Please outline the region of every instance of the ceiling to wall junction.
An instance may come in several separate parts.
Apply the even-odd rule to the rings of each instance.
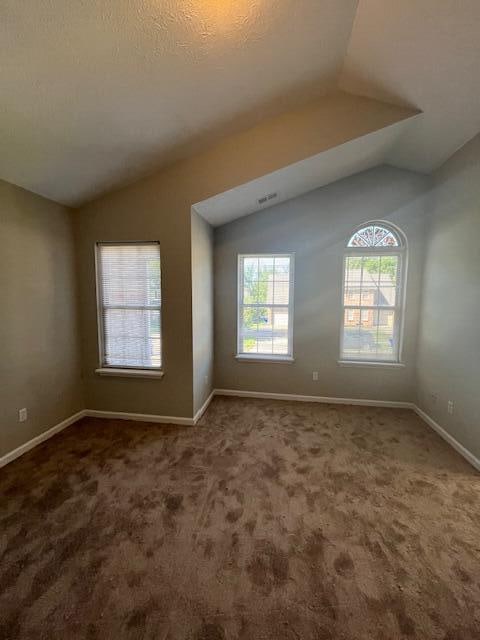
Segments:
[[[480,37],[480,3],[476,0],[407,0],[390,4],[380,0],[129,0],[78,2],[74,0],[4,0],[0,12],[0,39],[2,43],[2,64],[0,68],[0,177],[60,202],[75,206],[178,159],[200,152],[225,137],[340,88],[423,112],[394,136],[389,132],[335,154],[335,171],[314,173],[315,186],[361,169],[369,159],[429,173],[480,130]],[[315,168],[330,164],[324,158]],[[249,196],[263,196],[246,190]]]

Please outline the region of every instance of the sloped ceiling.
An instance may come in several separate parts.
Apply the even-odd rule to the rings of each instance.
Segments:
[[[411,106],[424,112],[398,142],[386,160],[392,164],[421,172],[431,172],[480,131],[480,0],[404,0],[387,3],[383,0],[360,0],[340,83],[345,90],[394,103]]]
[[[333,182],[384,163],[387,156],[396,142],[409,129],[421,115],[413,115],[404,119],[341,144],[248,182],[195,204],[194,209],[213,226],[219,226],[262,209],[281,203]],[[266,196],[271,197],[263,201]]]
[[[77,205],[156,168],[199,151],[223,137],[332,91],[337,86],[349,91],[423,111],[392,145],[382,146],[381,161],[428,173],[480,130],[480,2],[476,0],[405,0],[387,3],[383,0],[142,0],[23,0],[3,0],[0,9],[0,40],[3,46],[0,69],[0,177],[57,201]],[[355,171],[355,158],[348,156],[338,173]],[[362,168],[365,156],[359,153],[357,171]]]
[[[0,177],[61,202],[75,205],[147,170],[193,152],[215,138],[252,125],[261,120],[333,89],[343,62],[358,0],[161,0],[2,0],[0,10],[0,40],[3,49],[0,70]]]

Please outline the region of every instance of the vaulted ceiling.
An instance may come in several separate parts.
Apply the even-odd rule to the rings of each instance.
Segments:
[[[436,168],[480,131],[480,1],[475,0],[406,0],[387,2],[383,0],[362,0],[359,4],[339,85],[347,91],[420,109],[423,114],[399,141],[388,158],[391,163],[401,167],[428,173]]]
[[[23,0],[2,0],[0,11],[0,40],[3,46],[0,69],[0,177],[57,201],[76,205],[146,172],[200,150],[224,136],[252,126],[266,118],[317,98],[337,88],[423,111],[410,125],[387,146],[373,144],[370,157],[416,170],[430,171],[480,130],[480,3],[476,0],[405,0],[388,3],[383,0],[156,0]],[[355,170],[355,145],[347,150],[349,172]],[[359,150],[359,166],[366,160]]]

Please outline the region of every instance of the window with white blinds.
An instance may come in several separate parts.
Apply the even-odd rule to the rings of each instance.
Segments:
[[[145,242],[141,243],[97,243],[97,279],[100,355],[102,367],[161,370],[162,361],[161,320],[161,287],[160,248],[158,242]]]
[[[240,255],[238,265],[238,339],[237,356],[262,359],[292,359],[293,312],[293,254],[262,254],[260,255]]]

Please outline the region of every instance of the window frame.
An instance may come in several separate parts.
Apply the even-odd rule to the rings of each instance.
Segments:
[[[162,311],[163,305],[162,276],[161,254],[159,241],[100,241],[95,243],[94,251],[95,259],[96,298],[97,316],[98,352],[98,366],[95,372],[101,375],[125,377],[150,378],[163,377],[164,364],[163,351]],[[106,363],[105,342],[105,328],[103,318],[104,305],[103,296],[103,288],[101,284],[102,276],[100,253],[103,246],[130,246],[154,245],[158,247],[158,252],[160,264],[160,305],[158,306],[159,314],[160,348],[160,366],[145,367],[124,365],[111,365]],[[140,306],[137,308],[148,309],[153,308]]]
[[[408,264],[408,250],[406,238],[403,232],[392,223],[380,220],[371,220],[356,226],[347,239],[342,262],[341,310],[340,331],[340,352],[338,364],[349,366],[370,366],[403,367],[404,328],[405,322],[407,276]],[[354,256],[385,256],[398,256],[396,297],[394,306],[382,305],[345,305],[345,285],[346,267],[348,258]],[[364,357],[347,357],[344,352],[345,311],[350,309],[371,310],[393,310],[395,315],[394,330],[394,335],[397,335],[395,357],[391,359],[380,359]],[[348,244],[353,236],[360,230],[370,226],[380,226],[389,230],[396,238],[399,246],[361,247],[349,247]]]
[[[236,358],[239,360],[257,362],[282,362],[286,363],[294,361],[293,337],[294,293],[295,252],[283,252],[281,253],[243,253],[237,255],[237,325]],[[243,352],[241,349],[241,337],[242,311],[244,307],[243,298],[243,274],[242,261],[246,258],[290,258],[289,286],[289,305],[260,304],[256,305],[245,305],[247,306],[270,307],[280,306],[283,307],[288,306],[288,354],[261,354],[249,352]]]

